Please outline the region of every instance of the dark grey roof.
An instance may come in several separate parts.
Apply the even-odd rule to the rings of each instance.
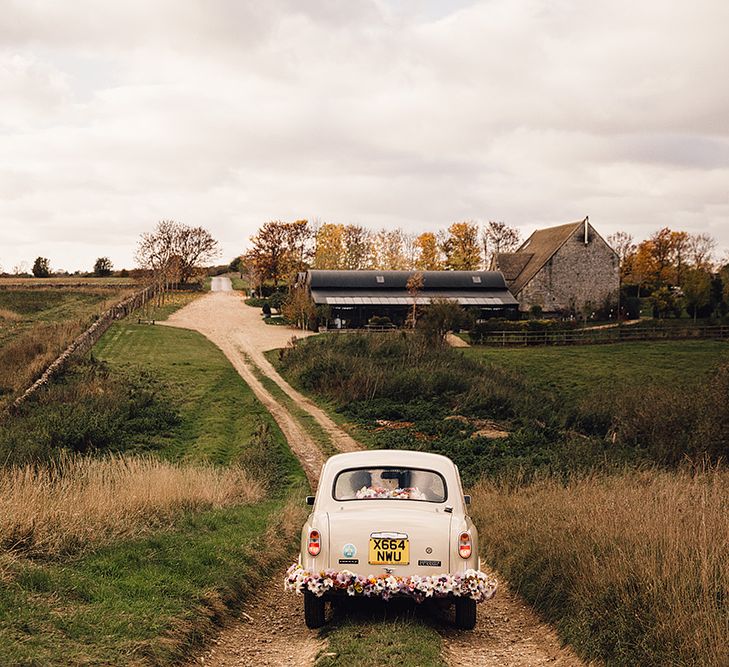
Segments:
[[[415,271],[342,271],[310,270],[307,275],[307,282],[311,290],[312,299],[318,304],[341,305],[413,305],[413,296],[407,291],[407,282]],[[518,303],[508,290],[502,274],[497,271],[424,271],[423,276],[423,288],[418,292],[417,303],[426,304],[435,298],[443,298],[456,301],[465,306],[514,306]]]
[[[326,288],[333,289],[406,290],[408,280],[416,271],[384,271],[368,270],[362,271],[308,270],[307,281],[311,289]],[[465,290],[506,289],[506,284],[500,271],[422,271],[423,287],[422,292],[429,292],[433,290]],[[378,276],[383,279],[378,282]]]

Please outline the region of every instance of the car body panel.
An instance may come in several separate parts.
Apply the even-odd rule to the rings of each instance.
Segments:
[[[300,563],[307,571],[344,570],[365,576],[391,574],[398,576],[436,576],[442,574],[458,574],[478,568],[478,537],[476,529],[467,513],[458,470],[452,461],[446,457],[429,453],[400,450],[370,450],[336,455],[328,460],[323,467],[313,508],[302,530]],[[336,500],[333,495],[335,478],[344,470],[378,466],[433,471],[443,476],[448,496],[443,502],[386,499]],[[406,534],[409,541],[410,559],[408,564],[369,564],[369,540],[373,533],[391,533]],[[461,558],[458,552],[458,538],[463,531],[471,536],[472,552],[468,559]],[[309,533],[313,528],[321,533],[321,550],[314,558],[307,551]]]

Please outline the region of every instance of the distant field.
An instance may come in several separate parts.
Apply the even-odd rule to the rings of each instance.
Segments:
[[[26,387],[69,345],[71,341],[91,324],[97,316],[133,292],[128,288],[85,287],[42,287],[26,288],[14,287],[0,288],[0,403]]]
[[[722,360],[729,361],[729,341],[657,341],[565,347],[500,348],[474,347],[462,350],[466,356],[522,372],[538,386],[560,393],[566,400],[578,398],[586,393],[609,392],[614,385],[621,387],[662,383],[669,384],[684,384],[701,379]]]
[[[34,278],[0,277],[0,287],[12,286],[29,287],[49,286],[54,287],[83,286],[92,286],[133,287],[137,285],[137,281],[131,278],[109,277],[104,278],[73,276],[66,277]]]
[[[104,289],[89,287],[38,288],[26,289],[18,287],[0,289],[0,347],[10,339],[40,323],[50,323],[69,322],[79,320],[81,324],[85,324],[112,305],[131,293],[131,289]]]

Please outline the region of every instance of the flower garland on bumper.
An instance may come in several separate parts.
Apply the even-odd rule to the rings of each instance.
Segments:
[[[497,581],[483,572],[471,569],[461,574],[445,574],[421,577],[416,575],[401,577],[393,575],[363,576],[347,571],[324,570],[317,573],[307,572],[299,563],[294,563],[287,572],[284,584],[285,590],[299,594],[308,591],[319,597],[330,591],[343,592],[351,596],[360,595],[371,597],[378,596],[385,600],[395,595],[404,595],[412,598],[417,602],[421,602],[427,598],[440,598],[450,596],[467,597],[479,602],[484,602],[493,596],[497,587]]]

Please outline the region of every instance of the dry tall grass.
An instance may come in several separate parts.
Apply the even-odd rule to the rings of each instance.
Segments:
[[[13,311],[8,309],[0,308],[0,320],[11,321],[18,321],[22,320],[22,316],[17,313]]]
[[[592,477],[573,481],[566,486],[554,480],[544,480],[522,488],[483,482],[474,490],[474,514],[480,526],[485,556],[541,611],[560,626],[566,636],[591,657],[601,658],[610,664],[640,665],[729,665],[729,471],[710,470],[697,472],[633,472],[618,476]]]
[[[79,551],[88,546],[121,538],[131,538],[173,522],[184,511],[208,509],[254,502],[264,497],[264,485],[239,468],[219,468],[207,465],[184,465],[165,462],[149,457],[110,456],[102,459],[77,456],[64,456],[58,462],[0,469],[0,554],[48,557]]]

